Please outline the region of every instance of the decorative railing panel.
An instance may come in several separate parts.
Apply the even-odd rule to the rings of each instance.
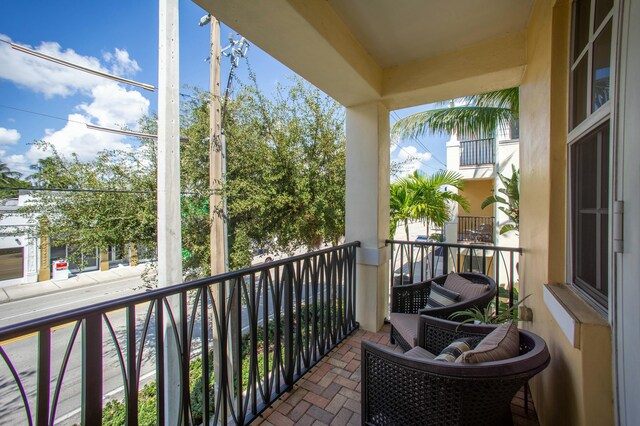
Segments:
[[[482,139],[466,141],[460,141],[460,166],[468,166],[492,164],[496,163],[495,162],[494,138],[489,138],[485,139]]]
[[[494,228],[495,219],[492,217],[458,216],[458,242],[465,242],[492,243],[494,242]]]
[[[496,296],[495,306],[497,310],[513,306],[518,297],[517,286],[519,278],[518,273],[518,263],[522,252],[522,248],[500,247],[490,245],[458,244],[393,240],[386,240],[391,247],[390,272],[390,286],[408,284],[420,282],[451,272],[476,272],[485,274],[494,278],[500,289]]]
[[[45,317],[0,329],[0,396],[3,400],[0,417],[6,424],[73,424],[99,425],[103,423],[136,425],[140,423],[167,424],[227,424],[247,424],[286,391],[308,370],[357,327],[355,319],[355,300],[356,242],[197,281],[182,284]]]

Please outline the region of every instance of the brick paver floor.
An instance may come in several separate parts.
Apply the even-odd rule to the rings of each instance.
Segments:
[[[285,394],[252,423],[251,425],[274,426],[303,425],[361,425],[360,413],[361,409],[360,401],[361,383],[360,365],[361,353],[360,345],[362,340],[368,340],[390,346],[388,324],[380,332],[376,333],[358,330],[335,348],[295,384],[293,390]],[[531,399],[529,401],[529,414],[524,413],[524,393],[521,389],[512,402],[514,426],[528,426],[539,425]],[[402,351],[396,345],[393,350]]]

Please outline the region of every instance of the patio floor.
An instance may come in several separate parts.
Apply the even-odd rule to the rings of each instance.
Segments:
[[[360,425],[360,394],[361,390],[360,361],[361,356],[360,347],[361,340],[368,340],[391,346],[388,338],[390,326],[386,325],[377,333],[358,330],[340,344],[294,385],[294,390],[285,394],[252,423],[252,425],[274,426],[301,425]],[[539,425],[533,404],[529,396],[529,414],[524,413],[524,393],[521,389],[512,401],[513,423],[517,426],[528,426]],[[394,350],[402,351],[395,345]]]

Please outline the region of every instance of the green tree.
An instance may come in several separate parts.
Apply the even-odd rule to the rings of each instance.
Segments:
[[[449,171],[439,171],[430,176],[416,171],[407,178],[401,179],[391,184],[390,193],[391,221],[390,225],[391,237],[395,234],[398,224],[403,222],[407,239],[409,239],[409,233],[408,226],[409,220],[424,220],[426,224],[426,231],[428,236],[430,223],[442,227],[451,217],[449,201],[456,202],[467,212],[469,208],[469,203],[462,195],[446,190],[447,186],[453,187],[461,191],[464,187],[464,181],[459,174]]]
[[[225,127],[227,146],[227,186],[231,257],[234,267],[245,266],[246,254],[251,245],[288,252],[302,246],[313,249],[325,242],[336,244],[344,234],[345,157],[344,109],[332,99],[298,78],[289,87],[279,87],[272,99],[266,99],[261,93],[250,87],[245,87],[229,105]]]
[[[28,183],[22,180],[19,172],[12,171],[6,163],[0,161],[0,186],[13,187],[27,187]],[[18,192],[17,190],[5,189],[0,188],[0,199],[5,198],[17,197]]]
[[[504,187],[497,191],[505,196],[492,195],[483,201],[481,208],[483,209],[488,206],[494,204],[502,204],[497,207],[506,214],[511,222],[502,226],[499,231],[501,235],[511,231],[519,231],[519,170],[512,164],[512,176],[509,178],[501,174],[498,175]]]
[[[82,161],[74,154],[66,158],[45,142],[38,142],[39,147],[49,152],[49,156],[40,160],[33,167],[34,172],[31,179],[35,185],[52,189],[48,191],[37,191],[33,193],[31,203],[21,211],[28,215],[37,215],[47,218],[53,244],[70,246],[76,254],[71,260],[78,263],[80,253],[91,253],[97,248],[105,249],[110,245],[120,246],[134,244],[154,248],[156,235],[155,158],[155,141],[144,141],[136,151],[123,151],[113,150],[100,152],[93,161]]]
[[[392,128],[392,134],[396,137],[421,137],[428,133],[441,134],[451,134],[457,131],[458,137],[474,137],[485,138],[494,136],[498,128],[507,128],[513,122],[519,118],[519,90],[517,87],[465,97],[461,105],[456,106],[453,101],[449,101],[449,106],[416,113],[403,118],[395,122]]]

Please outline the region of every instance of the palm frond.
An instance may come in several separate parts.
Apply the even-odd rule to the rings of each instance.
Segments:
[[[401,119],[395,122],[392,128],[392,137],[408,137],[417,138],[429,133],[444,135],[456,132],[460,138],[481,137],[479,138],[493,137],[499,126],[507,126],[514,118],[514,113],[511,109],[496,107],[459,106],[455,107],[435,109],[415,114]]]
[[[469,96],[463,98],[468,105],[473,105],[479,107],[498,107],[512,110],[516,118],[518,117],[519,109],[519,87],[515,87]]]

